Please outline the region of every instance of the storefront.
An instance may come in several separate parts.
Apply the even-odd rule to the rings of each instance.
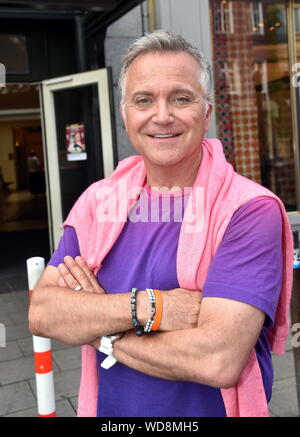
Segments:
[[[299,210],[299,188],[300,184],[298,140],[297,107],[295,80],[292,76],[299,70],[296,63],[300,53],[300,2],[264,1],[257,2],[237,1],[222,1],[210,0],[210,17],[213,46],[213,66],[215,86],[215,104],[218,135],[223,143],[228,160],[232,163],[238,172],[267,187],[277,194],[285,204],[287,211]]]

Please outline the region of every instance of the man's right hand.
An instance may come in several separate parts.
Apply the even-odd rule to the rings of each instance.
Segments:
[[[163,303],[162,321],[159,329],[162,331],[169,331],[194,328],[197,326],[202,296],[202,292],[198,290],[196,291],[180,288],[167,291],[162,291]]]
[[[193,328],[197,327],[198,320],[202,296],[202,292],[198,290],[197,291],[180,288],[162,291],[163,308],[162,313],[162,319],[159,328],[160,331],[170,331]],[[139,319],[139,309],[142,309],[142,318],[138,320],[145,325],[150,314],[150,305],[148,295],[145,291],[138,293],[137,308],[137,315]]]

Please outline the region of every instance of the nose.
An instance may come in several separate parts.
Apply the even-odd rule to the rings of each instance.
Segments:
[[[164,100],[159,100],[156,104],[152,120],[156,123],[161,125],[165,125],[173,122],[174,121],[174,117],[172,108],[172,104],[171,106],[168,101]]]

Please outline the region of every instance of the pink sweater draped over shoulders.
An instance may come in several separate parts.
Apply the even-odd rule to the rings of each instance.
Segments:
[[[283,230],[282,252],[283,260],[283,276],[281,292],[277,308],[274,326],[269,330],[269,338],[272,352],[282,354],[285,350],[285,342],[289,332],[289,321],[288,316],[292,285],[293,249],[293,240],[288,218],[281,200],[272,192],[258,184],[236,173],[231,165],[226,161],[220,141],[216,139],[204,139],[201,146],[202,154],[201,164],[188,201],[181,228],[177,253],[177,274],[180,287],[190,289],[202,289],[212,260],[221,242],[226,229],[235,211],[248,201],[259,196],[271,197],[277,201],[281,210]],[[111,176],[93,184],[82,194],[73,207],[64,224],[75,228],[78,238],[81,255],[85,258],[90,268],[96,274],[101,267],[101,263],[118,238],[125,224],[130,209],[136,201],[147,176],[142,156],[132,156],[121,161]],[[236,386],[221,390],[227,417],[258,417],[269,416],[266,398],[261,373],[254,348]],[[96,363],[96,349],[86,344],[82,348],[82,369],[78,405],[78,417],[96,417],[98,392],[98,373]]]

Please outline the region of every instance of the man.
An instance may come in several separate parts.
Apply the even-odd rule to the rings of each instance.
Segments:
[[[139,155],[122,161],[111,177],[92,185],[78,200],[65,223],[65,232],[60,244],[33,293],[29,315],[30,326],[33,334],[55,338],[67,343],[83,345],[83,367],[79,401],[79,415],[189,417],[194,416],[267,415],[267,400],[271,398],[272,376],[269,335],[279,315],[285,338],[289,295],[292,260],[291,236],[282,204],[271,192],[236,174],[225,160],[220,143],[216,140],[203,139],[209,127],[212,106],[210,70],[202,55],[181,37],[165,31],[156,31],[137,40],[129,49],[124,59],[120,77],[122,97],[121,112],[130,141]],[[162,311],[157,330],[138,335],[159,312],[159,293],[152,297],[151,289],[162,289]],[[125,182],[128,189],[139,194],[122,196],[119,191]],[[104,363],[106,349],[110,360],[108,366]],[[104,337],[117,333],[113,340]]]
[[[31,150],[27,159],[28,170],[30,174],[31,173],[35,172],[40,171],[41,167],[40,161],[36,154],[33,150]]]
[[[84,150],[85,152],[85,146],[81,141],[81,137],[80,132],[76,132],[74,136],[74,138],[73,142],[69,145],[68,150],[69,153],[82,153]]]
[[[39,159],[34,150],[31,150],[28,157],[27,158],[28,176],[29,190],[31,194],[35,195],[44,193],[45,191],[44,173],[42,171],[42,167]]]

